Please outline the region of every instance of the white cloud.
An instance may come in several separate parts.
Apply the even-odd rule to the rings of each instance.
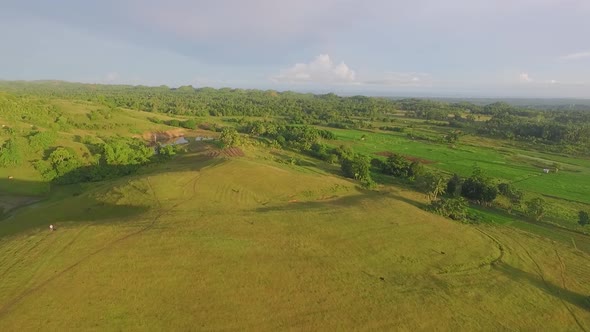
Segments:
[[[376,79],[368,80],[364,82],[365,84],[376,85],[396,86],[401,87],[417,87],[432,86],[433,80],[430,74],[423,73],[409,72],[389,72],[381,77]]]
[[[335,84],[355,83],[356,75],[355,71],[342,62],[337,65],[336,66],[328,54],[321,54],[309,63],[298,63],[290,68],[281,71],[279,75],[272,77],[272,80],[276,82],[295,83],[312,83]]]
[[[519,80],[522,82],[526,83],[533,82],[533,80],[529,75],[528,73],[521,73],[519,76]]]
[[[412,72],[389,72],[379,75],[363,75],[359,78],[356,72],[349,67],[343,62],[336,65],[328,54],[321,54],[312,61],[308,63],[298,63],[291,67],[280,72],[280,74],[271,78],[272,81],[282,83],[304,83],[337,84],[372,85],[377,85],[395,87],[431,87],[433,83],[432,75],[426,73]]]
[[[587,58],[590,58],[590,51],[582,51],[584,52],[579,52],[566,55],[560,57],[560,59],[565,60],[575,60]]]

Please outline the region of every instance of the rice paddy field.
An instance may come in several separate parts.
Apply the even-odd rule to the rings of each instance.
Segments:
[[[408,156],[417,157],[432,162],[431,167],[450,173],[457,173],[461,175],[470,175],[474,165],[478,165],[490,176],[507,181],[525,190],[542,194],[585,203],[590,203],[590,186],[587,181],[590,174],[590,160],[526,151],[500,145],[493,147],[485,147],[468,144],[455,144],[455,148],[449,145],[409,139],[402,134],[357,131],[351,130],[334,130],[341,142],[346,143],[355,149],[374,156],[380,152],[393,152]],[[558,173],[544,174],[543,168],[552,168],[554,162],[559,162],[562,168]],[[364,134],[365,140],[360,139]]]

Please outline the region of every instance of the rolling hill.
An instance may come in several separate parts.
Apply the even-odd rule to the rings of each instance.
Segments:
[[[148,167],[136,175],[89,185],[64,186],[47,200],[23,208],[0,224],[0,330],[62,330],[83,329],[134,330],[219,330],[236,329],[259,330],[293,329],[310,330],[356,329],[399,330],[499,330],[512,329],[573,330],[590,328],[589,254],[510,227],[462,224],[422,211],[423,198],[418,194],[391,186],[375,192],[361,189],[353,182],[309,166],[288,165],[275,162],[269,152],[254,147],[244,148],[245,157],[211,157],[199,149],[196,142],[192,153],[181,155],[169,162]],[[50,232],[47,225],[54,224],[58,230]]]

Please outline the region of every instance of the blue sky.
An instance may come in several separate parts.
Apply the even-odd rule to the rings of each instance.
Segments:
[[[110,0],[94,1],[72,0],[0,0],[0,79],[55,79],[84,82],[180,86],[181,85],[252,88],[388,95],[491,97],[590,97],[590,0],[356,0],[218,0],[212,1],[190,0]]]

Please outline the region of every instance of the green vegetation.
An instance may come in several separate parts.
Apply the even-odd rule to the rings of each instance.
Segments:
[[[241,139],[236,129],[232,127],[227,127],[222,130],[220,138],[220,142],[226,147],[232,147],[239,146],[241,143]]]
[[[436,200],[438,197],[446,193],[447,189],[447,184],[442,176],[430,173],[426,173],[425,175],[419,177],[417,182],[417,186],[422,192],[426,193],[429,200],[432,201]],[[453,194],[449,196],[454,196]]]
[[[273,330],[280,329],[329,330],[381,329],[476,330],[586,330],[590,328],[590,237],[587,232],[590,189],[585,181],[590,175],[590,161],[584,136],[589,120],[585,111],[537,110],[498,103],[479,105],[410,99],[396,100],[376,98],[184,87],[178,89],[50,83],[2,82],[0,92],[0,200],[0,330],[195,330]]]
[[[461,195],[464,197],[477,202],[479,204],[485,204],[489,205],[495,200],[498,194],[498,190],[490,178],[484,175],[483,171],[478,167],[476,167],[472,175],[468,178],[463,181],[461,187]]]
[[[439,199],[432,202],[431,205],[432,208],[436,213],[454,220],[463,221],[467,221],[468,203],[463,197],[451,198],[447,198],[443,197]]]
[[[370,163],[369,159],[362,155],[356,154],[354,156],[342,158],[341,164],[341,168],[342,172],[345,177],[352,178],[361,181],[365,186],[372,187],[373,183],[370,172]]]
[[[579,219],[578,223],[582,226],[585,226],[589,224],[590,224],[590,220],[589,213],[584,211],[579,211],[578,217],[579,215]]]
[[[528,214],[532,217],[537,221],[539,221],[545,214],[547,209],[546,208],[547,202],[543,199],[538,197],[524,203],[526,204]]]
[[[23,153],[24,147],[22,142],[18,139],[14,138],[9,138],[0,149],[0,167],[19,166],[23,161]]]

